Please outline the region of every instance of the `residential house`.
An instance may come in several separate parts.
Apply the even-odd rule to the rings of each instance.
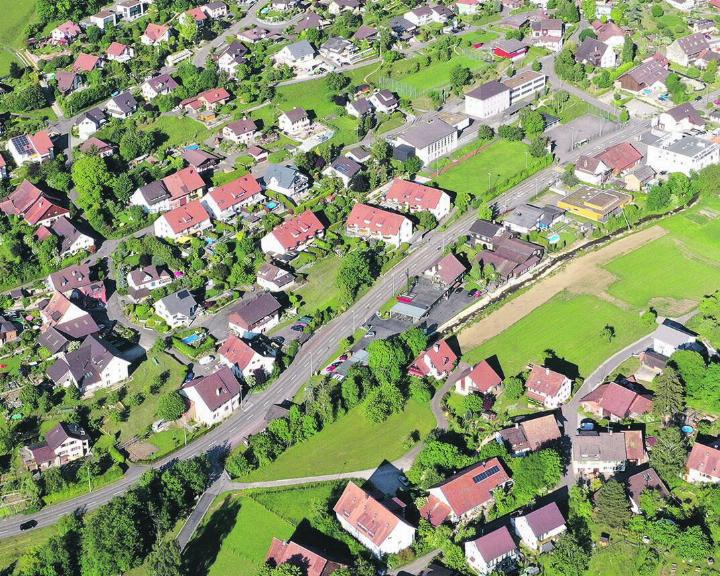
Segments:
[[[8,141],[7,148],[17,166],[22,166],[27,163],[41,163],[54,158],[54,144],[45,130],[32,135],[26,134],[13,137]]]
[[[5,159],[0,154],[0,180],[5,179],[8,177],[7,165]]]
[[[147,7],[150,2],[146,0],[120,0],[115,7],[116,11],[124,21],[131,22],[143,16]]]
[[[229,13],[228,7],[225,3],[217,1],[213,1],[201,6],[200,7],[206,15],[210,18],[217,19],[227,17]]]
[[[357,42],[363,42],[374,43],[378,36],[378,32],[377,29],[370,26],[365,25],[361,25],[352,36],[352,39]]]
[[[243,300],[232,309],[228,318],[229,328],[242,337],[251,334],[263,333],[271,329],[279,323],[282,306],[274,296],[268,292],[264,292],[252,298]]]
[[[49,288],[70,298],[77,299],[88,299],[91,303],[98,302],[106,303],[106,295],[104,282],[93,280],[93,276],[89,263],[82,263],[69,266],[48,276],[47,281]]]
[[[598,20],[598,21],[593,22],[592,26],[597,36],[597,40],[606,44],[607,44],[613,48],[618,48],[623,46],[625,40],[626,32],[613,22],[609,21],[604,23]]]
[[[138,302],[149,296],[151,291],[160,288],[164,287],[172,283],[173,279],[170,273],[164,268],[160,268],[154,265],[148,265],[143,267],[135,269],[129,272],[126,277],[126,281],[128,286],[128,294],[133,301]]]
[[[348,114],[356,118],[361,118],[373,113],[373,106],[367,98],[361,97],[354,100],[348,100],[345,107]]]
[[[307,30],[322,30],[328,22],[323,20],[321,16],[314,12],[306,12],[295,26],[295,31],[298,35]]]
[[[518,234],[528,234],[533,231],[540,230],[547,230],[560,221],[563,217],[564,211],[552,206],[537,207],[530,204],[524,204],[513,209],[509,214],[504,217],[503,224],[505,227]]]
[[[361,12],[362,8],[361,0],[331,0],[328,4],[328,12],[333,15],[336,16],[344,12],[350,12],[354,14],[358,14]]]
[[[245,42],[252,44],[264,40],[268,40],[272,39],[274,35],[268,30],[263,28],[257,27],[253,27],[246,30],[242,31],[238,33],[238,37]]]
[[[56,86],[57,90],[61,95],[66,96],[73,92],[81,86],[82,86],[82,80],[80,75],[70,71],[57,71],[55,74]]]
[[[138,102],[129,91],[125,91],[111,98],[106,105],[106,109],[109,114],[115,118],[126,119],[138,109]]]
[[[229,417],[240,405],[241,395],[241,386],[229,368],[224,367],[207,376],[194,379],[184,384],[180,390],[180,394],[187,398],[190,404],[186,417],[189,419],[210,427]]]
[[[141,88],[143,96],[146,100],[150,101],[162,95],[169,95],[180,86],[178,84],[170,75],[165,73],[166,74],[160,74],[147,80],[147,81],[142,84]]]
[[[537,417],[533,417],[519,422],[515,422],[514,426],[502,430],[496,435],[496,439],[503,441],[514,456],[522,456],[530,452],[541,449],[560,440],[562,436],[554,414],[550,413]]]
[[[205,189],[206,185],[202,177],[192,166],[188,166],[158,181],[152,182],[137,189],[130,198],[130,203],[143,208],[146,212],[153,213],[163,212],[186,205],[189,201],[200,197]]]
[[[182,289],[158,300],[153,306],[156,313],[159,317],[163,319],[168,326],[173,329],[190,325],[195,319],[198,309],[198,304],[190,292],[186,289]]]
[[[114,146],[96,138],[91,136],[77,148],[84,154],[95,155],[105,158],[113,155],[115,151]]]
[[[9,320],[3,316],[0,316],[0,346],[1,346],[14,341],[18,339],[18,330],[14,323]]]
[[[482,0],[456,0],[455,5],[457,11],[459,15],[469,15],[471,16],[477,14],[479,9],[483,4]]]
[[[597,156],[604,164],[610,168],[614,175],[618,175],[622,174],[638,165],[643,157],[642,153],[631,144],[627,142],[622,142],[606,149]]]
[[[693,445],[686,462],[686,468],[685,479],[691,483],[710,483],[715,484],[720,483],[720,450],[715,442],[711,445],[702,444],[696,441]]]
[[[582,398],[580,402],[580,407],[600,418],[608,418],[614,422],[624,420],[629,418],[636,419],[652,411],[652,396],[647,393],[640,393],[628,387],[615,382],[609,382],[600,385]]]
[[[101,10],[99,13],[89,16],[89,22],[94,25],[103,30],[114,27],[117,23],[118,17],[117,13],[110,10]]]
[[[667,92],[667,88],[665,84],[665,80],[670,73],[667,64],[655,58],[650,58],[636,67],[621,76],[616,82],[616,86],[633,93],[643,93],[649,95],[661,95]]]
[[[184,24],[190,22],[194,22],[197,26],[199,28],[203,27],[208,19],[208,16],[202,8],[197,6],[191,8],[180,14],[179,21]]]
[[[455,388],[456,392],[462,395],[468,395],[472,393],[477,393],[486,394],[498,392],[502,384],[502,378],[493,367],[489,364],[487,360],[483,360],[474,366],[468,373],[463,375],[456,381]]]
[[[225,88],[221,87],[206,90],[194,97],[188,98],[180,102],[180,107],[190,112],[198,113],[204,110],[210,112],[216,111],[218,107],[223,106],[229,102],[230,98],[229,92]]]
[[[161,215],[154,223],[154,234],[159,237],[164,238],[168,238],[177,241],[182,241],[187,237],[200,232],[211,227],[211,222],[210,217],[205,209],[199,200],[194,200],[184,205],[171,210]]]
[[[323,174],[329,177],[335,177],[340,179],[345,187],[349,187],[352,181],[362,170],[362,166],[346,156],[340,155],[323,171]]]
[[[528,398],[542,404],[546,407],[552,409],[556,408],[569,399],[571,394],[572,382],[567,376],[540,365],[533,365],[525,383]]]
[[[264,263],[257,272],[257,284],[266,290],[273,292],[278,292],[290,289],[294,285],[296,278],[293,274],[271,263]]]
[[[278,165],[274,164],[267,167],[262,179],[262,183],[264,187],[273,191],[284,195],[295,201],[301,200],[307,193],[309,186],[309,179],[293,165]]]
[[[605,222],[612,216],[622,214],[622,209],[632,201],[632,196],[610,189],[603,190],[586,186],[580,186],[572,193],[558,201],[557,207],[578,216],[598,222]]]
[[[245,118],[232,122],[224,127],[222,131],[223,140],[224,139],[239,145],[250,145],[258,137],[259,133],[257,126],[253,120]]]
[[[425,211],[433,215],[438,222],[450,214],[451,204],[450,196],[444,191],[414,182],[400,179],[394,179],[382,203],[395,210],[416,213]]]
[[[69,210],[60,205],[57,200],[49,196],[27,180],[23,181],[18,187],[0,202],[0,209],[5,215],[22,217],[30,226],[48,226],[61,217],[69,215]]]
[[[567,530],[564,516],[555,502],[551,502],[525,515],[513,517],[511,521],[515,532],[524,545],[537,552],[545,552],[553,549],[553,543]]]
[[[233,41],[223,51],[218,59],[218,68],[229,76],[235,79],[238,66],[247,62],[245,57],[249,51],[241,42]]]
[[[83,428],[75,424],[61,422],[46,433],[44,442],[30,446],[24,446],[21,450],[21,454],[25,467],[32,472],[43,471],[53,467],[58,467],[85,457],[90,453],[89,438]]]
[[[608,479],[619,471],[624,471],[628,460],[625,435],[623,432],[597,432],[592,431],[578,433],[572,440],[572,466],[574,474],[582,476],[592,476],[601,475]]]
[[[276,226],[273,230],[261,239],[261,248],[264,253],[274,255],[282,255],[292,252],[304,251],[317,237],[322,237],[325,227],[311,210],[307,210],[301,214]]]
[[[416,26],[424,26],[432,24],[443,24],[455,17],[450,9],[442,5],[434,6],[420,6],[405,13],[403,17]]]
[[[658,173],[667,173],[680,172],[688,176],[693,172],[698,172],[707,166],[720,163],[720,145],[709,140],[682,133],[661,133],[649,132],[643,135],[642,139],[647,145],[647,164]]]
[[[617,55],[611,46],[592,37],[588,37],[581,43],[576,52],[575,56],[575,60],[580,63],[592,66],[595,68],[615,68],[617,60]]]
[[[215,219],[225,221],[240,213],[244,207],[260,203],[264,198],[260,184],[251,173],[223,185],[213,188],[201,201]]]
[[[106,51],[106,58],[111,61],[116,61],[122,63],[128,62],[130,60],[136,55],[133,47],[117,42],[112,42]]]
[[[79,138],[84,141],[86,140],[100,129],[107,121],[107,117],[104,111],[99,108],[94,108],[82,114],[77,124]]]
[[[370,151],[366,148],[361,145],[350,149],[346,151],[345,155],[354,160],[360,164],[365,164],[372,158]]]
[[[575,165],[574,174],[579,180],[595,185],[601,185],[606,179],[610,172],[610,168],[602,162],[599,157],[593,157],[585,155],[581,155],[578,159]]]
[[[418,356],[409,367],[408,372],[411,376],[415,376],[419,378],[431,377],[437,380],[443,380],[448,376],[458,362],[458,357],[448,344],[447,340],[441,340],[436,342]]]
[[[428,164],[434,160],[451,152],[458,147],[458,132],[456,128],[439,119],[435,118],[430,120],[420,120],[396,137],[396,144],[408,146],[413,149],[415,154],[424,164]]]
[[[649,166],[643,165],[636,168],[624,176],[624,183],[627,190],[634,192],[639,192],[644,190],[651,182],[655,178],[656,174],[654,170]]]
[[[152,23],[149,23],[146,28],[140,39],[143,44],[149,46],[158,46],[163,43],[169,41],[170,35],[170,28],[169,26]]]
[[[383,89],[375,92],[369,99],[374,108],[381,113],[390,114],[399,108],[399,100],[393,93],[388,90]]]
[[[67,217],[62,216],[46,226],[40,225],[36,231],[36,237],[43,242],[46,238],[54,237],[58,239],[58,254],[62,258],[85,251],[90,252],[94,252],[95,246],[95,242],[92,237],[79,231]]]
[[[475,260],[483,266],[492,266],[497,275],[497,279],[502,282],[521,276],[531,270],[541,261],[544,251],[543,247],[511,236],[509,231],[493,240],[492,246],[479,252]]]
[[[520,557],[520,552],[507,527],[502,526],[474,540],[465,543],[465,558],[470,567],[479,574],[485,575],[497,569],[501,571],[507,566],[512,566]]]
[[[343,528],[357,539],[377,557],[396,553],[412,545],[415,534],[415,528],[394,513],[375,498],[363,490],[353,482],[349,482],[333,509],[339,522]]]
[[[666,132],[687,132],[694,131],[703,132],[705,129],[705,121],[691,103],[685,103],[676,106],[659,114],[653,118],[652,126],[658,130]]]
[[[666,319],[655,331],[652,336],[653,340],[652,349],[656,352],[666,357],[670,357],[676,350],[690,348],[695,344],[697,339],[696,334],[688,330],[683,326],[675,322]]]
[[[531,34],[530,37],[534,45],[540,47],[545,48],[554,52],[558,52],[562,49],[563,43],[564,24],[562,20],[558,19],[552,19],[545,18],[531,22],[530,30]]]
[[[344,567],[344,565],[334,562],[314,551],[291,540],[286,542],[274,537],[265,560],[266,564],[275,567],[285,564],[290,564],[299,567],[306,576],[330,576],[337,570]]]
[[[528,51],[528,46],[524,43],[515,39],[511,39],[507,40],[501,40],[496,43],[492,53],[499,58],[508,59],[515,62],[525,57]]]
[[[687,67],[693,64],[702,54],[711,50],[710,44],[704,33],[698,32],[674,41],[666,48],[666,56],[668,60],[681,66]]]
[[[272,373],[276,360],[275,355],[270,353],[271,348],[267,346],[263,347],[259,345],[259,338],[248,341],[243,340],[234,334],[230,334],[217,351],[220,361],[231,369],[236,376],[243,379],[253,378],[258,382],[262,382]]]
[[[445,256],[438,259],[429,267],[423,272],[423,277],[430,279],[433,285],[444,289],[446,293],[458,287],[463,277],[467,270],[465,266],[454,254],[450,253]]]
[[[188,165],[192,167],[200,174],[202,174],[211,170],[220,163],[221,158],[215,154],[206,151],[201,149],[183,149],[181,155]]]
[[[100,389],[111,387],[128,379],[130,362],[122,358],[117,350],[110,345],[91,334],[86,337],[78,349],[64,352],[47,371],[48,376],[57,386],[66,386],[72,385],[78,388],[82,394],[91,394]]]
[[[653,468],[648,468],[630,476],[626,482],[627,491],[633,513],[638,514],[642,512],[640,504],[640,499],[644,491],[651,490],[666,500],[670,500],[671,494],[666,486]]]
[[[487,118],[498,114],[510,108],[510,88],[501,82],[496,80],[492,80],[485,83],[465,94],[465,113],[471,116],[482,118]]]
[[[80,340],[91,334],[97,333],[99,329],[91,315],[74,304],[65,296],[58,291],[52,295],[49,302],[41,309],[41,318],[43,322],[39,343],[50,351],[53,355],[63,351],[70,340]]]
[[[349,64],[354,61],[354,57],[358,50],[356,46],[350,41],[340,37],[333,36],[320,46],[319,52],[320,56],[328,60],[333,64],[339,66],[345,64]]]
[[[491,459],[475,463],[440,483],[430,488],[427,501],[420,511],[421,516],[427,520],[434,526],[438,526],[446,521],[456,523],[470,519],[481,513],[489,506],[494,503],[494,492],[509,485],[512,481],[502,461],[496,457]]]
[[[51,41],[56,44],[67,45],[71,43],[78,38],[81,33],[81,28],[77,24],[69,20],[59,25],[51,31]]]
[[[365,204],[357,203],[353,207],[346,221],[346,235],[354,237],[361,237],[367,240],[381,240],[397,248],[403,243],[410,241],[413,231],[412,221],[402,215]]]
[[[301,40],[295,43],[291,44],[284,47],[272,57],[276,65],[286,65],[296,70],[308,71],[313,68],[316,63],[315,57],[316,53],[315,48],[306,40]]]
[[[278,127],[291,138],[299,138],[304,136],[311,126],[312,122],[307,112],[302,108],[297,107],[281,114],[278,118]]]
[[[85,53],[80,53],[72,67],[72,71],[79,74],[82,73],[88,73],[97,68],[101,68],[103,63],[102,59],[98,56]]]

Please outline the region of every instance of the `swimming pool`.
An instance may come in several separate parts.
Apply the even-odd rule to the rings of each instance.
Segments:
[[[553,235],[548,236],[548,241],[552,244],[556,243],[560,241],[560,235],[556,233],[552,234]]]
[[[183,338],[182,337],[182,342],[189,345],[193,343],[199,339],[200,338],[200,334],[196,333],[190,335]]]
[[[278,202],[274,201],[268,201],[264,206],[270,210],[271,210],[275,209],[278,205]]]

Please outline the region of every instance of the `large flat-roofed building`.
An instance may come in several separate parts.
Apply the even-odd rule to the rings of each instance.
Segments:
[[[503,84],[510,89],[510,96],[511,106],[519,100],[526,98],[544,89],[547,78],[546,74],[539,73],[531,70],[527,70],[516,75],[504,81]]]
[[[426,164],[454,150],[458,143],[458,133],[456,128],[439,119],[434,119],[426,122],[422,120],[409,128],[397,137],[397,144],[409,146],[414,149],[416,155]]]
[[[647,133],[643,136],[643,140],[647,145],[647,164],[657,172],[681,172],[687,175],[694,171],[698,171],[709,165],[720,163],[720,146],[713,142],[698,137],[680,133]]]
[[[522,99],[530,97],[544,89],[547,77],[543,74],[529,70],[520,73],[503,81],[492,80],[472,90],[465,95],[465,113],[471,116],[482,118],[486,118],[503,112]]]
[[[608,218],[616,213],[625,206],[632,200],[632,196],[613,190],[602,190],[586,186],[581,186],[574,192],[559,201],[557,206],[575,215],[599,222],[605,222]]]

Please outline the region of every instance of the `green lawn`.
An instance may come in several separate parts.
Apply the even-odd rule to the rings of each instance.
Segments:
[[[234,574],[245,576],[254,576],[262,566],[273,537],[287,540],[292,537],[304,544],[324,547],[328,545],[326,537],[319,538],[317,533],[304,522],[316,504],[327,505],[344,485],[344,483],[323,483],[316,485],[279,490],[251,491],[220,497],[211,508],[212,513],[208,515],[189,544],[184,556],[187,565],[192,567],[192,574],[215,576]],[[336,545],[331,547],[336,556],[338,551]]]
[[[577,366],[581,376],[585,377],[605,359],[650,331],[640,320],[639,315],[634,311],[624,310],[610,303],[593,296],[585,295],[574,295],[564,292],[554,297],[548,302],[479,347],[468,351],[464,351],[464,360],[472,364],[496,354],[505,375],[518,374],[528,363],[539,361],[544,351],[549,348],[566,361]],[[604,325],[612,325],[617,335],[610,343],[602,337]]]
[[[0,20],[0,76],[8,73],[10,63],[17,60],[11,51],[11,48],[20,48],[22,45],[22,33],[26,25],[30,22],[35,20],[35,0],[23,0],[19,1],[3,2],[3,16]]]
[[[499,140],[490,144],[486,150],[465,161],[441,175],[433,179],[439,187],[456,192],[463,190],[470,192],[474,196],[480,196],[500,181],[513,176],[528,167],[532,167],[537,160],[530,156],[527,145],[521,142],[514,142],[503,140]],[[431,178],[433,174],[428,174]]]
[[[464,40],[468,40],[472,43],[486,43],[491,41],[497,38],[498,34],[494,32],[490,31],[486,31],[481,29],[461,36]]]
[[[449,61],[440,61],[434,62],[428,66],[422,67],[417,72],[394,79],[401,85],[408,88],[407,93],[402,95],[413,97],[413,96],[450,85],[450,73],[453,67],[457,65],[465,66],[473,71],[489,66],[490,64],[478,58],[472,58],[464,55],[454,54]]]
[[[340,293],[336,283],[336,274],[341,262],[337,255],[331,254],[317,261],[304,273],[307,274],[307,283],[295,292],[302,297],[303,303],[300,312],[311,312],[331,306],[335,306],[339,304]]]
[[[583,100],[572,94],[568,101],[558,113],[553,109],[547,106],[539,106],[538,111],[550,114],[559,118],[561,123],[565,124],[577,118],[586,114],[591,114],[603,116],[603,112],[592,106]]]
[[[56,533],[56,526],[47,526],[49,527],[40,528],[19,534],[10,538],[6,538],[0,541],[0,572],[5,573],[4,571],[22,555],[35,548],[42,545]]]
[[[392,416],[383,423],[372,423],[365,417],[362,405],[355,408],[306,442],[293,446],[282,454],[275,462],[244,477],[243,481],[269,480],[319,475],[367,469],[379,465],[385,459],[392,461],[398,458],[408,451],[405,441],[410,433],[416,430],[424,437],[434,426],[435,421],[429,406],[410,399],[404,412]]]
[[[145,127],[146,130],[158,130],[165,135],[160,148],[165,149],[195,143],[201,143],[211,135],[209,130],[201,123],[189,117],[182,117],[162,115],[153,122]]]

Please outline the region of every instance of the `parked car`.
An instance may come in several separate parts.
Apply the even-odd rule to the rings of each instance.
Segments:
[[[482,48],[484,45],[484,43],[482,42],[477,42],[472,45],[473,48],[476,49]]]
[[[32,519],[27,521],[23,523],[19,526],[20,531],[25,531],[36,527],[38,524],[37,520]]]
[[[199,361],[198,361],[200,365],[207,365],[211,363],[216,359],[213,355],[208,355],[199,359]]]

